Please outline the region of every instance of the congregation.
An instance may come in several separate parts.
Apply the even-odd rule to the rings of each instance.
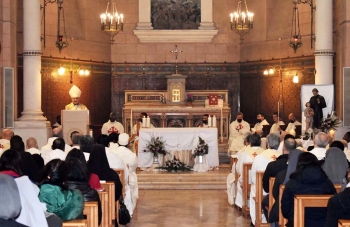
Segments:
[[[227,185],[228,203],[234,206],[246,216],[251,218],[251,226],[285,226],[290,227],[301,226],[294,222],[295,208],[295,195],[329,195],[328,207],[306,208],[303,226],[309,227],[318,226],[337,227],[339,219],[349,219],[350,196],[350,132],[346,133],[342,140],[334,140],[334,136],[321,131],[318,127],[314,127],[312,133],[313,139],[296,137],[296,127],[301,124],[292,112],[288,117],[289,122],[287,126],[282,122],[277,113],[272,114],[274,123],[270,128],[268,135],[264,135],[263,131],[264,125],[269,125],[263,114],[257,114],[257,122],[253,127],[245,121],[243,113],[238,113],[235,120],[230,126],[229,152],[232,163],[231,173],[227,177]],[[257,178],[260,173],[264,173],[262,177]],[[284,190],[280,191],[282,185]],[[271,179],[275,181],[271,184]],[[311,121],[310,128],[313,126]]]

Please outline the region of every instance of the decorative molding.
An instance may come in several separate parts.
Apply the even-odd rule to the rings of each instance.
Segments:
[[[204,30],[198,29],[200,30],[134,30],[134,34],[138,37],[141,43],[155,43],[153,42],[162,43],[210,43],[218,32],[218,30]]]
[[[42,55],[42,51],[36,50],[38,51],[25,51],[23,52],[23,56],[41,56]]]
[[[327,50],[318,50],[314,51],[314,55],[316,56],[319,55],[327,56],[328,54],[328,56],[332,56],[336,53],[335,52],[331,50],[325,51]]]

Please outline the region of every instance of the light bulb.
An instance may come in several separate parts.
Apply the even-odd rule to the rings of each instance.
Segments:
[[[264,75],[268,75],[268,70],[266,69],[263,73]]]
[[[84,70],[82,69],[79,70],[79,75],[82,76],[84,75]]]
[[[270,69],[269,70],[269,74],[274,74],[274,69],[272,68]]]
[[[85,76],[88,76],[90,74],[89,70],[85,70],[84,73]]]
[[[298,83],[299,81],[298,75],[295,75],[293,78],[293,83]]]
[[[61,75],[63,75],[65,72],[65,68],[64,67],[60,67],[58,70],[58,74]]]

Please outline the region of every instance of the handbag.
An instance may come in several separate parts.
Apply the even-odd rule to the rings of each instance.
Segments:
[[[125,204],[124,203],[123,197],[121,196],[119,200],[119,206],[120,204],[119,213],[119,224],[121,225],[125,225],[129,223],[131,219],[129,212]]]

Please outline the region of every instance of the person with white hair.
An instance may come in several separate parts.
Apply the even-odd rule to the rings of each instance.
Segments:
[[[256,173],[259,171],[265,171],[267,166],[271,161],[275,161],[281,154],[282,153],[277,150],[280,144],[280,135],[273,133],[272,133],[267,136],[268,149],[256,156],[252,164],[252,167],[250,172],[251,186],[250,197],[249,201],[250,207],[250,214],[252,223],[255,225],[256,217],[255,200],[253,199],[256,195]],[[263,191],[263,194],[266,195],[266,192]],[[265,221],[266,223],[266,220],[262,220]]]
[[[327,149],[326,148],[329,142],[329,138],[328,134],[327,134],[323,132],[320,132],[315,136],[314,141],[314,149],[309,152],[313,154],[318,158],[316,159],[321,160],[325,158],[326,153]]]
[[[88,109],[85,105],[80,103],[81,90],[75,85],[74,84],[70,90],[69,89],[69,94],[72,100],[73,101],[69,104],[65,106],[65,110],[88,110]]]

